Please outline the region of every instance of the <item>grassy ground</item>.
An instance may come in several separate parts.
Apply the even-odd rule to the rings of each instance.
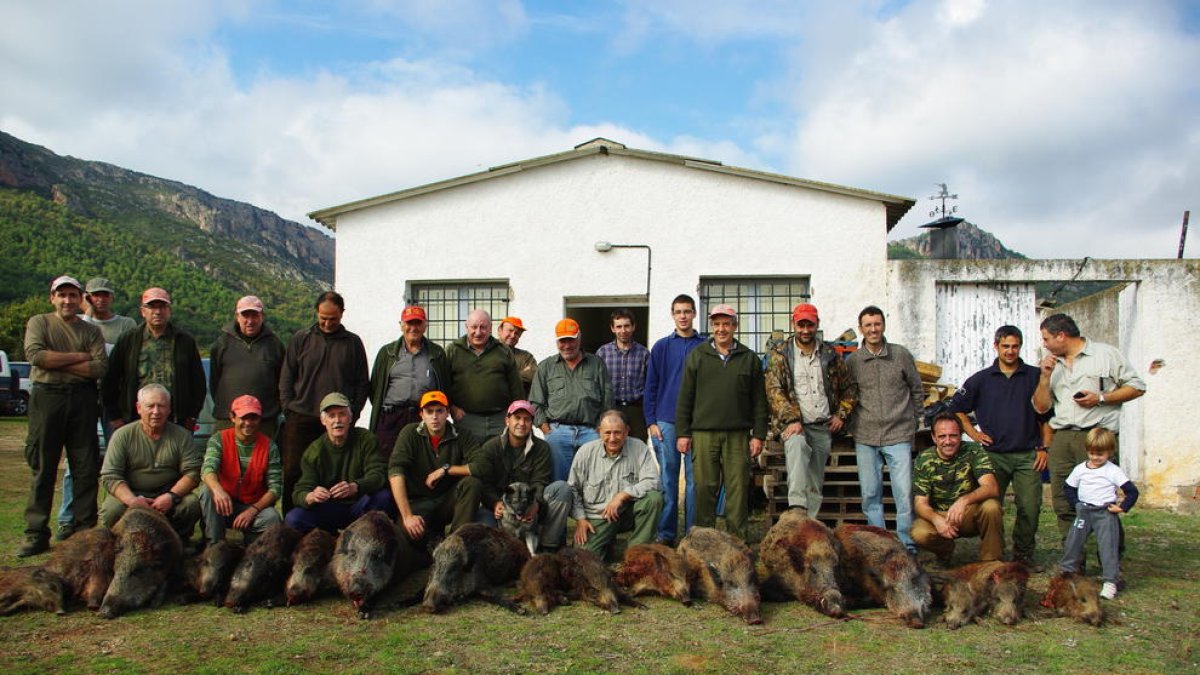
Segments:
[[[375,621],[359,621],[346,600],[331,597],[300,608],[252,611],[242,616],[209,606],[168,607],[137,612],[108,623],[83,609],[61,616],[34,612],[0,619],[0,633],[6,643],[0,653],[0,672],[198,670],[204,672],[309,670],[479,672],[643,671],[838,672],[958,672],[969,669],[1021,672],[1197,672],[1200,607],[1195,600],[1200,589],[1200,519],[1139,508],[1125,519],[1130,544],[1125,564],[1130,587],[1116,600],[1105,604],[1111,620],[1099,629],[1050,616],[1035,604],[1049,573],[1034,576],[1027,604],[1027,620],[1011,628],[990,621],[951,632],[937,625],[921,631],[906,629],[882,610],[862,610],[850,621],[834,622],[797,603],[764,605],[765,625],[750,628],[711,604],[688,608],[657,598],[646,599],[647,610],[627,610],[614,617],[580,604],[558,609],[545,618],[520,617],[477,602],[434,617],[412,609],[384,612]],[[0,420],[0,565],[16,565],[29,475],[21,457],[24,421]],[[1043,516],[1040,561],[1049,567],[1058,553],[1052,521]],[[420,587],[422,574],[406,581],[396,594]]]

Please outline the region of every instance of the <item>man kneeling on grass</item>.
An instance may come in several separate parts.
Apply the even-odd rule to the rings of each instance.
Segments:
[[[953,413],[941,413],[934,418],[933,429],[935,447],[924,450],[915,461],[912,482],[916,518],[911,530],[911,536],[916,546],[934,552],[940,564],[948,566],[954,550],[956,539],[976,536],[980,538],[979,561],[991,561],[1000,559],[1003,545],[1002,507],[998,499],[998,487],[990,460],[985,450],[976,443],[962,444],[962,425]]]
[[[573,516],[576,521],[574,540],[576,545],[604,557],[617,533],[632,530],[629,545],[653,542],[664,499],[659,487],[659,470],[653,454],[643,441],[629,437],[629,426],[624,414],[614,409],[602,413],[598,429],[600,438],[586,443],[580,448],[573,461],[568,482],[573,494]]]
[[[230,407],[230,419],[233,426],[210,437],[201,469],[202,486],[199,491],[206,541],[211,545],[224,540],[228,526],[241,531],[247,544],[268,528],[282,520],[274,506],[282,487],[282,469],[279,449],[269,436],[260,432],[262,405],[255,396],[243,395],[233,400]]]
[[[378,449],[377,440],[369,430],[353,426],[350,399],[343,394],[336,392],[325,395],[320,404],[320,421],[327,431],[305,450],[300,461],[301,475],[296,484],[293,499],[295,505],[287,514],[285,520],[287,525],[306,532],[318,527],[335,534],[368,511],[379,510],[393,517],[394,507],[387,485],[386,464]]]

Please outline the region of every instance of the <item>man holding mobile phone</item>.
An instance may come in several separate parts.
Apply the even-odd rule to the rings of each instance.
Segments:
[[[1126,358],[1116,347],[1082,337],[1075,321],[1067,314],[1050,315],[1040,323],[1043,344],[1048,354],[1042,361],[1039,382],[1031,400],[1038,414],[1054,409],[1049,424],[1055,433],[1049,449],[1052,500],[1060,533],[1065,537],[1075,518],[1074,510],[1064,494],[1063,484],[1074,467],[1087,460],[1086,437],[1091,428],[1102,427],[1118,434],[1121,405],[1145,394],[1146,386],[1133,370]],[[1116,454],[1111,461],[1118,463]]]

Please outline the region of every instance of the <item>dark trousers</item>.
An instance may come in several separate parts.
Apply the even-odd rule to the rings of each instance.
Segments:
[[[1012,554],[1017,559],[1032,559],[1035,551],[1035,541],[1043,496],[1043,491],[1040,472],[1035,471],[1033,467],[1037,451],[1029,450],[1005,453],[989,452],[999,490],[999,497],[1002,504],[1007,489],[1010,483],[1013,489],[1016,514],[1014,524]]]
[[[283,495],[281,496],[283,512],[288,514],[292,508],[292,495],[296,481],[300,478],[301,470],[300,460],[305,450],[326,431],[318,417],[287,411],[281,435],[282,441],[280,445],[283,473]]]
[[[304,507],[294,507],[287,512],[284,524],[306,533],[316,527],[336,535],[338,531],[347,527],[368,511],[378,510],[384,512],[391,518],[395,517],[396,510],[390,489],[385,487],[373,493],[362,495],[354,502],[329,501]]]
[[[639,402],[626,405],[617,405],[616,408],[625,414],[629,422],[630,428],[630,435],[643,441],[648,443],[648,426],[645,417],[642,402]]]
[[[410,499],[410,507],[414,514],[421,516],[427,521],[425,530],[427,538],[432,533],[436,536],[440,536],[446,524],[450,523],[450,533],[460,527],[473,521],[480,504],[482,489],[482,483],[476,476],[462,477],[453,488],[438,496],[418,499]]]
[[[381,411],[377,419],[375,431],[379,449],[385,460],[389,459],[394,449],[395,442],[401,430],[408,424],[421,421],[419,409],[414,406],[402,405],[390,411]]]
[[[97,507],[99,448],[96,434],[98,411],[95,382],[67,385],[50,385],[38,383],[33,384],[30,400],[28,433],[25,448],[25,458],[32,471],[31,487],[25,513],[27,539],[48,539],[50,532],[48,526],[59,464],[65,447],[69,469],[73,477],[72,514],[75,525],[81,528],[91,528],[97,523]]]

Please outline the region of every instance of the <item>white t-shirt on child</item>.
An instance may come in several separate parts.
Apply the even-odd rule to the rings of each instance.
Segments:
[[[1075,467],[1066,480],[1066,484],[1078,490],[1078,496],[1080,501],[1091,505],[1100,506],[1118,502],[1116,489],[1130,480],[1120,467],[1109,461],[1100,467],[1095,469],[1088,467],[1087,462],[1083,462]]]

